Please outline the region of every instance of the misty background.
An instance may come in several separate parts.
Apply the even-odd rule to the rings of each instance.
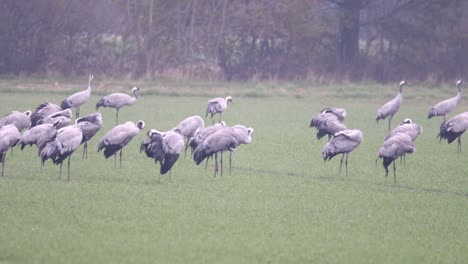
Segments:
[[[111,76],[126,76],[134,78],[152,78],[157,76],[211,80],[337,80],[391,82],[404,78],[423,81],[442,82],[463,78],[468,69],[468,1],[458,0],[174,0],[34,0],[1,0],[0,5],[0,74],[57,74],[67,76],[93,73]]]

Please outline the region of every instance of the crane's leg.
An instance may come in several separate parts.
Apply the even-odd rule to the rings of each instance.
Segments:
[[[67,179],[68,183],[70,179],[70,170],[71,158],[71,154],[68,159],[68,164]]]
[[[349,153],[346,153],[345,167],[346,169],[346,178],[348,175],[348,157]]]
[[[394,182],[396,185],[396,168],[395,161],[393,161],[393,165],[394,177]]]
[[[457,142],[457,152],[460,153],[461,153],[461,136],[459,136]]]
[[[87,141],[86,141],[83,146],[83,152],[82,159],[85,159],[85,156],[87,160]]]
[[[116,161],[117,153],[115,153],[114,156],[114,166],[116,169]]]
[[[391,130],[391,121],[392,117],[389,118],[388,127],[388,132],[392,131]]]
[[[210,157],[208,157],[210,156],[206,157],[205,172],[207,170],[208,162],[208,161]]]
[[[158,184],[160,183],[161,177],[161,173],[159,173]]]
[[[118,125],[118,119],[119,109],[116,109],[116,125]]]
[[[219,122],[217,123],[221,123],[222,116],[222,112],[220,112]]]
[[[0,161],[2,164],[2,173],[1,175],[3,178],[4,174],[4,167],[5,163],[6,155],[5,153],[2,153],[2,159]]]
[[[232,152],[230,152],[229,155],[229,174],[231,175],[232,160]]]
[[[121,168],[122,158],[122,153],[123,147],[120,151],[119,158],[119,165],[120,167],[118,168]]]
[[[171,176],[172,172],[172,169],[170,169],[169,172],[169,180],[171,184],[172,182]]]
[[[59,175],[59,179],[61,179],[62,169],[62,161],[60,164]]]
[[[215,153],[215,165],[214,176],[215,178],[218,171],[218,160],[217,153]]]
[[[223,176],[223,153],[221,150],[220,157],[220,175]]]
[[[76,118],[74,119],[78,119],[79,118],[79,114],[80,108],[78,108],[80,107],[76,108],[76,115],[75,113]]]
[[[339,173],[338,176],[342,173],[341,172],[344,156],[346,154],[343,153],[340,163]]]

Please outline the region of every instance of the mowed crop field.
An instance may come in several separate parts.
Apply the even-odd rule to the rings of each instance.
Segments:
[[[397,163],[397,184],[393,183],[392,170],[386,180],[381,160],[375,163],[377,152],[387,132],[387,119],[376,125],[375,118],[376,110],[397,93],[396,85],[381,86],[373,85],[322,86],[304,85],[300,87],[272,88],[229,85],[219,93],[208,91],[199,95],[168,90],[164,93],[153,91],[148,83],[136,105],[120,110],[120,122],[144,120],[147,126],[124,148],[121,168],[115,168],[113,158],[107,160],[97,150],[98,141],[115,123],[115,109],[100,109],[104,119],[104,128],[90,141],[88,160],[81,160],[82,146],[72,156],[70,183],[66,179],[66,162],[62,178],[58,179],[58,167],[47,161],[42,174],[36,147],[27,147],[22,151],[17,147],[6,157],[5,174],[0,180],[0,262],[47,263],[248,263],[256,262],[291,263],[307,262],[348,263],[464,263],[468,258],[468,138],[464,139],[461,154],[457,154],[456,143],[449,145],[436,139],[441,118],[426,120],[430,105],[456,94],[455,85],[438,89],[408,86],[405,90],[403,105],[393,121],[394,126],[407,117],[423,126],[424,132],[415,142],[416,152],[406,157],[406,165]],[[226,154],[224,175],[214,178],[212,160],[206,172],[203,165],[196,166],[190,158],[180,158],[173,168],[171,182],[166,174],[158,184],[159,166],[139,152],[140,144],[149,129],[168,130],[186,117],[193,115],[204,116],[207,99],[220,94],[233,96],[233,102],[222,118],[228,125],[241,124],[255,128],[251,145],[242,145],[233,152],[233,174],[228,174]],[[320,153],[327,139],[317,140],[309,124],[312,116],[326,106],[347,108],[346,126],[364,131],[364,142],[349,155],[349,176],[337,176],[341,155],[324,164]],[[64,92],[38,90],[15,92],[14,88],[0,90],[0,115],[13,110],[31,110],[44,101],[59,103],[69,93],[84,89],[86,85],[77,86]],[[91,99],[81,108],[81,116],[95,112],[95,103],[105,91],[96,89]],[[451,116],[468,110],[468,102],[463,100]]]

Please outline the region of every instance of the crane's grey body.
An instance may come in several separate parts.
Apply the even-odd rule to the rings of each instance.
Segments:
[[[252,141],[252,135],[254,131],[254,129],[250,127],[248,128],[243,125],[237,125],[233,126],[224,128],[223,131],[225,131],[231,134],[236,139],[237,143],[236,148],[240,145],[245,144],[250,144]],[[229,154],[229,171],[231,174],[232,168],[232,151],[230,151]],[[222,163],[222,151],[221,153],[221,177],[223,172]]]
[[[41,124],[41,120],[46,118],[51,115],[55,113],[63,110],[60,106],[49,102],[45,102],[41,104],[40,104],[31,115],[30,120],[31,118],[31,127]]]
[[[345,164],[346,172],[346,177],[348,174],[348,157],[349,153],[355,149],[360,144],[363,139],[363,134],[360,130],[354,129],[345,129],[334,134],[330,141],[326,143],[322,151],[322,155],[325,161],[330,159],[339,154],[343,154],[340,162],[340,166],[339,175],[341,174],[341,170],[344,157],[346,156]]]
[[[32,146],[33,144],[37,146],[39,150],[44,147],[47,142],[54,138],[57,132],[61,125],[59,120],[52,124],[48,123],[35,126],[26,131],[21,135],[20,142],[20,147],[22,151],[26,145]]]
[[[100,107],[106,107],[115,108],[116,110],[116,126],[118,123],[118,114],[120,109],[125,106],[129,106],[133,105],[136,101],[138,97],[137,93],[140,89],[138,87],[134,87],[133,86],[132,91],[133,96],[123,93],[112,93],[103,97],[97,102],[96,107],[96,111]]]
[[[116,155],[116,152],[120,151],[120,167],[121,165],[122,153],[122,149],[143,129],[145,125],[144,121],[141,120],[136,123],[130,121],[120,125],[116,126],[109,131],[100,139],[98,148],[98,152],[104,148],[104,155],[106,159],[113,155]]]
[[[75,121],[75,125],[80,127],[83,136],[81,144],[85,143],[84,144],[83,153],[82,159],[87,158],[87,144],[90,139],[101,129],[103,125],[103,121],[101,113],[97,112],[98,113],[91,114],[80,118]]]
[[[388,166],[393,162],[394,179],[394,183],[396,183],[396,170],[395,159],[404,155],[414,153],[416,149],[415,148],[413,142],[411,138],[408,134],[402,133],[396,133],[385,140],[378,153],[378,158],[383,158],[383,164],[385,171],[385,177],[388,178]]]
[[[342,108],[324,108],[320,113],[313,116],[310,123],[310,127],[314,127],[318,130],[316,135],[317,139],[321,139],[323,136],[328,135],[329,139],[336,133],[343,130],[347,129],[343,122],[345,118],[346,114],[346,110]]]
[[[23,130],[30,127],[31,126],[31,122],[30,118],[31,114],[31,111],[20,112],[18,111],[12,111],[4,116],[4,117],[0,118],[0,127],[1,127],[12,124],[21,132]]]
[[[60,128],[67,126],[71,123],[72,113],[73,112],[69,109],[65,109],[51,114],[43,118],[38,121],[37,122],[38,125],[43,124],[53,124],[57,121],[60,121]]]
[[[227,108],[229,102],[232,102],[232,97],[230,96],[225,97],[227,98],[215,98],[208,101],[208,103],[206,111],[206,118],[210,113],[210,117],[212,120],[214,115],[219,113],[219,122],[221,122],[222,114]]]
[[[79,112],[80,108],[89,98],[91,94],[92,89],[91,84],[91,80],[93,80],[93,75],[89,75],[89,79],[88,88],[85,90],[75,93],[71,95],[61,102],[60,106],[62,109],[75,108],[76,110],[76,118],[80,117],[79,116]]]
[[[16,145],[20,139],[20,133],[16,126],[13,124],[10,124],[0,127],[0,161],[2,164],[2,171],[1,176],[4,176],[4,168],[6,156],[5,152],[6,153],[10,147],[12,147]]]
[[[146,155],[151,158],[155,158],[155,162],[160,162],[160,175],[163,175],[172,169],[173,166],[178,159],[181,153],[184,148],[184,138],[182,135],[180,130],[176,128],[176,129],[165,132],[160,132],[153,129],[148,132],[148,138],[145,139],[141,145],[140,150],[145,150]]]
[[[72,125],[59,129],[54,139],[46,143],[45,147],[41,150],[40,155],[43,163],[50,158],[55,165],[60,164],[59,177],[61,177],[62,169],[62,164],[65,159],[68,158],[68,168],[67,179],[70,180],[70,170],[71,156],[74,151],[79,147],[82,141],[82,131],[80,127],[76,125]]]
[[[194,136],[190,139],[189,143],[188,143],[191,148],[192,152],[192,154],[197,147],[197,146],[209,136],[213,134],[219,130],[225,127],[226,127],[226,123],[222,121],[222,122],[214,124],[211,126],[206,127],[200,130],[196,131]]]
[[[181,135],[186,139],[185,149],[184,151],[186,156],[186,153],[188,146],[190,140],[194,137],[196,132],[199,131],[203,130],[205,128],[205,124],[203,120],[200,116],[192,116],[185,119],[178,124],[174,129],[174,130],[178,129],[179,130]]]
[[[468,111],[463,113],[459,114],[442,123],[440,127],[440,131],[437,137],[441,140],[443,139],[447,139],[448,143],[452,143],[457,138],[457,148],[458,152],[461,152],[461,137],[462,135],[468,127]]]
[[[462,87],[463,82],[462,80],[458,80],[456,84],[458,91],[457,95],[456,96],[442,101],[437,104],[430,109],[428,115],[428,119],[429,119],[435,116],[443,116],[443,122],[445,122],[448,114],[453,111],[461,99],[462,95],[461,89]]]
[[[406,81],[401,81],[399,85],[399,91],[395,97],[390,101],[384,104],[377,112],[376,120],[377,122],[381,119],[389,118],[388,129],[389,133],[391,129],[391,120],[394,115],[398,112],[402,103],[403,97],[403,86],[407,84]]]
[[[232,134],[222,129],[214,133],[209,136],[198,145],[193,154],[193,158],[197,165],[198,165],[206,158],[210,157],[214,155],[215,157],[215,168],[214,177],[218,172],[218,166],[217,153],[227,151],[232,151],[236,148],[238,144],[236,138]]]
[[[422,126],[416,123],[413,123],[411,119],[405,119],[403,122],[393,129],[390,133],[385,139],[385,140],[390,137],[398,133],[403,133],[409,135],[413,142],[423,131],[423,130]]]

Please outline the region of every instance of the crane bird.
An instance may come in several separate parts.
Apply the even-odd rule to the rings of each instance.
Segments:
[[[252,141],[252,135],[254,131],[254,129],[250,127],[248,128],[243,125],[236,125],[229,128],[225,128],[224,130],[234,136],[237,142],[236,149],[239,145],[246,144],[250,144]],[[230,151],[229,154],[229,172],[231,175],[232,161],[232,151]],[[223,169],[222,164],[223,160],[222,159],[222,153],[224,152],[221,152],[221,177],[222,175]]]
[[[215,114],[219,113],[219,122],[221,122],[222,114],[227,108],[229,102],[233,103],[232,102],[232,97],[230,96],[225,97],[227,98],[215,98],[208,101],[208,103],[206,111],[206,118],[210,113],[210,116],[211,120]]]
[[[63,161],[68,158],[68,163],[67,180],[70,181],[70,170],[71,156],[76,149],[80,146],[83,137],[81,128],[77,125],[73,125],[64,127],[58,130],[56,136],[46,144],[43,148],[40,153],[42,163],[49,159],[56,165],[60,164],[59,177],[61,179]]]
[[[193,154],[193,158],[197,165],[198,165],[206,158],[210,157],[214,155],[215,157],[215,164],[214,177],[218,174],[218,158],[217,154],[220,152],[229,151],[234,151],[238,144],[236,138],[232,134],[227,132],[222,129],[209,136],[203,141],[198,145]]]
[[[461,90],[463,82],[462,80],[458,80],[456,84],[458,91],[458,92],[456,96],[442,101],[437,104],[430,109],[428,115],[428,119],[429,119],[435,116],[443,116],[443,122],[445,122],[448,114],[453,111],[461,99],[462,93],[461,95]]]
[[[43,102],[45,103],[40,104],[31,115],[30,117],[31,121],[31,127],[33,127],[40,124],[42,119],[44,119],[51,115],[55,113],[63,110],[59,105],[48,102]]]
[[[192,154],[200,143],[206,139],[209,136],[213,134],[222,128],[227,126],[225,122],[221,121],[222,122],[214,124],[211,126],[209,126],[202,129],[197,130],[192,138],[189,140],[188,145],[190,146]]]
[[[346,110],[342,108],[325,108],[319,113],[313,116],[310,123],[310,127],[314,127],[318,130],[316,135],[317,139],[321,139],[323,136],[328,135],[329,139],[336,133],[346,129],[346,127],[343,122],[346,115]]]
[[[15,146],[18,142],[20,139],[20,133],[16,126],[13,124],[10,124],[0,127],[0,161],[2,164],[2,173],[1,175],[3,178],[4,174],[4,168],[6,155],[5,152],[11,147]]]
[[[71,95],[61,102],[60,106],[62,109],[75,108],[76,110],[75,114],[77,119],[79,116],[79,112],[80,108],[89,98],[91,94],[92,87],[91,86],[91,82],[94,78],[94,77],[91,73],[89,76],[88,88],[85,90],[78,92],[75,93]]]
[[[386,139],[381,147],[378,152],[378,158],[383,158],[383,166],[385,170],[385,177],[388,178],[388,168],[393,161],[394,182],[396,185],[396,170],[395,159],[404,155],[414,153],[416,149],[413,142],[411,138],[408,134],[402,133],[396,133]]]
[[[73,112],[69,109],[65,109],[51,114],[43,118],[38,121],[37,122],[38,125],[43,124],[53,124],[57,121],[60,121],[60,127],[57,129],[67,126],[71,123],[72,113]]]
[[[402,103],[403,97],[403,86],[407,84],[408,83],[404,80],[400,82],[399,87],[399,91],[395,98],[388,102],[383,105],[377,112],[376,120],[377,122],[381,119],[389,118],[388,126],[388,130],[390,133],[391,127],[391,120],[393,116],[397,113]]]
[[[440,127],[440,131],[437,137],[441,140],[443,139],[447,139],[448,143],[452,143],[457,138],[457,149],[460,154],[461,150],[461,137],[462,135],[468,127],[468,111],[463,113],[459,114],[442,123]]]
[[[57,130],[61,128],[61,120],[56,120],[54,124],[47,123],[35,126],[26,131],[22,134],[19,143],[22,151],[26,145],[32,146],[34,143],[38,148],[38,154],[40,155],[41,150],[43,149],[48,141],[50,141],[56,136]],[[43,167],[43,163],[41,161],[41,172]]]
[[[83,149],[83,154],[82,159],[87,158],[87,149],[88,141],[101,129],[103,125],[103,121],[101,113],[97,112],[98,113],[91,114],[80,118],[75,120],[75,125],[79,126],[81,128],[82,132],[82,136],[83,136],[81,144],[85,143],[84,144]]]
[[[330,141],[326,143],[322,151],[322,154],[324,161],[330,160],[330,159],[339,154],[343,154],[340,163],[339,176],[341,172],[344,157],[346,156],[345,163],[346,172],[346,176],[348,176],[348,159],[349,153],[355,149],[360,144],[363,139],[363,134],[360,130],[354,129],[345,129],[334,134]]]
[[[186,157],[186,154],[189,142],[195,135],[196,132],[201,130],[205,128],[205,124],[203,120],[200,116],[190,116],[192,117],[188,117],[180,122],[174,129],[174,130],[179,129],[180,133],[186,140],[184,153],[184,157]]]
[[[402,123],[401,123],[391,131],[389,135],[384,139],[384,141],[388,139],[390,137],[398,133],[402,133],[406,134],[410,136],[413,142],[414,142],[419,135],[423,132],[423,129],[421,125],[412,122],[412,120],[407,118],[408,119],[404,119]],[[406,154],[399,157],[405,161]]]
[[[141,145],[140,151],[144,150],[147,156],[155,159],[155,162],[160,162],[160,171],[159,178],[158,182],[160,182],[160,176],[163,175],[172,169],[173,166],[178,159],[184,147],[184,137],[181,133],[180,129],[177,128],[166,132],[160,132],[154,129],[150,130],[148,133],[148,138],[143,141]]]
[[[114,155],[114,164],[116,167],[116,154],[120,149],[120,155],[119,153],[120,161],[120,166],[121,168],[122,154],[122,149],[138,134],[140,130],[144,128],[146,122],[139,120],[136,124],[130,121],[116,126],[110,130],[100,139],[98,147],[98,152],[104,148],[104,155],[106,159],[113,155]]]
[[[4,117],[0,118],[0,127],[1,127],[12,124],[17,128],[20,132],[26,128],[28,128],[31,126],[31,122],[30,118],[31,114],[31,111],[27,110],[29,111],[21,112],[17,111],[13,111],[5,115]]]
[[[133,105],[136,101],[138,97],[137,92],[141,89],[137,87],[133,87],[132,92],[133,96],[123,93],[112,93],[101,98],[96,104],[96,109],[97,111],[99,107],[108,107],[115,108],[116,110],[116,126],[118,123],[118,116],[120,108]]]

